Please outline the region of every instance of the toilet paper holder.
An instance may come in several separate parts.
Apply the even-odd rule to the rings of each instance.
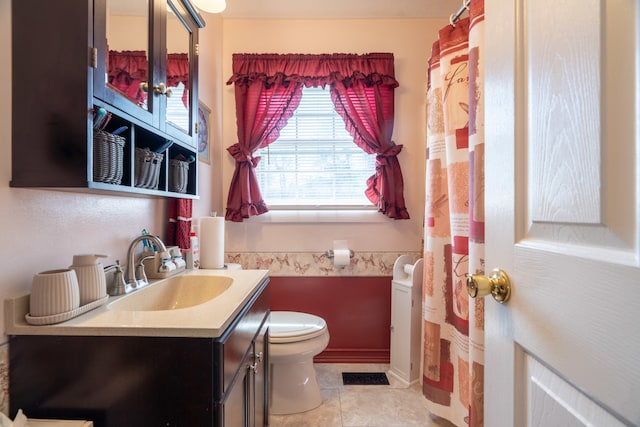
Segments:
[[[326,251],[325,254],[326,257],[331,259],[334,258],[334,250],[332,249],[330,249]],[[350,249],[349,252],[350,258],[353,258],[355,254],[353,250]]]

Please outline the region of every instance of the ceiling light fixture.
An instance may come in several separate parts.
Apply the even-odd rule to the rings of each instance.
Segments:
[[[192,3],[199,9],[206,12],[211,13],[220,13],[224,11],[226,7],[226,0],[191,0]]]

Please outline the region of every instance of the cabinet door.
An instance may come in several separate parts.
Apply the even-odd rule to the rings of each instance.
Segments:
[[[411,295],[411,288],[394,282],[392,286],[391,329],[390,362],[390,370],[406,382],[410,382],[411,364],[411,342],[410,338],[411,328],[411,308],[412,304]]]
[[[224,427],[249,427],[249,423],[248,402],[251,389],[251,375],[249,375],[249,370],[246,366],[240,369],[234,385],[228,392],[223,407]]]
[[[268,325],[265,323],[251,345],[247,361],[240,369],[232,387],[228,390],[224,406],[224,425],[232,427],[262,427],[267,425],[268,417],[268,349]]]
[[[159,105],[153,92],[149,93],[150,82],[159,80],[154,64],[153,35],[159,24],[154,18],[155,9],[153,0],[129,0],[125,1],[107,0],[94,0],[95,13],[94,18],[94,96],[144,122],[157,128],[159,127]]]
[[[168,0],[165,8],[166,14],[166,25],[164,43],[164,48],[159,56],[161,61],[159,65],[160,73],[164,80],[157,82],[156,85],[165,85],[165,91],[164,96],[159,96],[160,106],[162,110],[160,126],[168,134],[190,145],[195,147],[195,129],[197,105],[197,57],[198,35],[197,28],[185,8],[183,3],[178,0]]]
[[[94,37],[94,96],[191,147],[195,147],[195,112],[197,108],[197,57],[198,27],[205,24],[188,10],[182,0],[95,0]]]
[[[251,426],[260,427],[268,425],[268,382],[269,374],[268,369],[269,365],[268,342],[268,325],[266,322],[262,327],[258,335],[254,344],[255,365],[254,374],[254,424]]]

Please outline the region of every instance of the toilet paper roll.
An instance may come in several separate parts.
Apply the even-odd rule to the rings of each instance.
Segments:
[[[350,265],[351,252],[347,244],[347,240],[335,240],[334,243],[333,253],[334,257],[333,258],[333,262],[334,266],[340,267]]]
[[[410,276],[412,276],[414,271],[415,266],[411,264],[405,264],[404,267],[404,272]]]
[[[209,269],[219,269],[224,268],[224,241],[225,233],[223,217],[200,217],[199,235],[200,257],[200,268]]]

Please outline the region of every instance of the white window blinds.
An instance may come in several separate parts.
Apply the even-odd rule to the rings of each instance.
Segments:
[[[374,207],[364,194],[367,179],[375,173],[375,154],[370,155],[354,144],[353,139],[347,131],[343,120],[335,111],[329,89],[315,88],[304,88],[299,106],[276,141],[254,153],[262,157],[256,170],[262,196],[269,207],[276,209],[329,209]]]

